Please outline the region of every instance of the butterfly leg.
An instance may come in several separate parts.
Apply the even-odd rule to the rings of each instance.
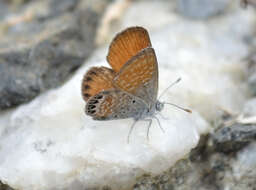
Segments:
[[[129,145],[129,141],[130,135],[135,125],[138,120],[134,120],[134,121],[131,127],[130,128],[127,138],[127,142]]]
[[[153,118],[155,118],[158,123],[159,126],[163,133],[165,133],[164,129],[163,129],[159,120],[156,116],[153,116]]]
[[[147,130],[147,140],[149,140],[149,131],[152,123],[152,119],[143,119],[143,121],[148,121],[149,122]]]

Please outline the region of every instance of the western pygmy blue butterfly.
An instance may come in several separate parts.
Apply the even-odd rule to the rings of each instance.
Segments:
[[[93,67],[88,70],[83,79],[82,86],[82,94],[84,99],[87,103],[85,109],[86,114],[93,117],[94,120],[111,120],[118,119],[133,118],[134,122],[129,130],[128,141],[131,132],[137,121],[144,120],[149,122],[148,132],[152,122],[152,118],[156,119],[161,129],[161,125],[156,115],[158,113],[163,109],[164,104],[170,104],[190,113],[191,111],[170,103],[161,102],[157,100],[158,88],[158,65],[154,49],[151,46],[149,35],[146,29],[139,27],[130,27],[118,34],[116,36],[111,43],[107,57],[107,60],[112,69],[105,67]],[[174,83],[178,83],[179,79]]]

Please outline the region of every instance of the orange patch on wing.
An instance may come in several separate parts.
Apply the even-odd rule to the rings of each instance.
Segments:
[[[82,94],[85,101],[87,101],[90,97],[95,95],[104,90],[110,89],[113,88],[113,80],[115,76],[115,72],[113,70],[106,67],[93,67],[89,70],[88,70],[86,74],[84,75],[82,83]]]
[[[123,90],[132,94],[142,85],[144,85],[151,80],[157,70],[157,62],[155,54],[153,48],[146,48],[139,52],[138,54],[128,61],[126,65],[122,68],[120,72],[117,76],[114,81],[114,85]]]
[[[101,112],[103,117],[104,117],[108,116],[111,112],[111,108],[113,107],[113,96],[109,95],[102,104],[100,110],[100,114]]]
[[[113,40],[109,48],[109,51],[107,56],[107,60],[108,62],[115,72],[119,72],[122,67],[127,61],[138,53],[138,52],[147,47],[151,47],[151,44],[148,32],[143,28],[141,27],[131,27],[120,33],[116,35],[116,36]]]

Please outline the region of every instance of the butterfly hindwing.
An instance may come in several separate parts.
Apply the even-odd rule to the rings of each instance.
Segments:
[[[131,27],[129,28],[128,28],[122,32],[116,35],[111,44],[110,43],[109,51],[107,56],[107,60],[110,65],[115,72],[118,72],[129,59],[134,56],[141,50],[147,47],[151,47],[151,44],[148,32],[144,28],[140,27]]]
[[[120,119],[131,118],[129,117],[135,118],[139,116],[145,109],[145,104],[139,99],[124,92],[120,90],[114,89],[110,90],[103,91],[90,98],[87,103],[86,106],[85,110],[86,114],[91,116],[96,120],[107,120]]]
[[[123,67],[117,75],[114,80],[114,86],[119,89],[131,94],[144,100],[149,107],[150,107],[156,102],[158,89],[158,66],[156,56],[153,48],[149,47],[142,50],[135,56],[130,59]]]

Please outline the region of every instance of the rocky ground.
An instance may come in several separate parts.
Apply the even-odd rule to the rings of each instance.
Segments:
[[[0,109],[4,109],[16,106],[29,101],[47,89],[54,88],[64,83],[84,61],[92,52],[95,46],[94,41],[98,25],[103,12],[108,2],[104,1],[94,4],[76,0],[68,1],[48,0],[50,1],[26,1],[16,4],[16,1],[4,2],[1,3],[0,12],[3,13],[0,18],[1,19],[0,30],[0,78],[1,82],[0,89]]]
[[[188,190],[256,190],[256,56],[255,25],[256,15],[253,1],[209,0],[197,0],[192,3],[188,0],[128,1],[52,0],[27,1],[0,1],[0,148],[0,190],[23,189],[85,189]],[[182,84],[167,95],[170,100],[190,107],[195,114],[190,117],[168,111],[166,112],[173,115],[172,121],[163,121],[163,125],[169,129],[164,136],[158,129],[153,129],[150,142],[145,141],[144,129],[138,129],[133,136],[131,145],[123,144],[124,135],[127,131],[123,129],[123,123],[109,123],[106,130],[100,129],[82,114],[84,106],[79,93],[81,77],[90,65],[98,65],[105,61],[106,50],[110,39],[123,28],[134,25],[142,25],[150,31],[152,42],[158,56],[160,71],[160,90],[164,88],[179,76],[183,78]],[[175,140],[169,142],[168,135]],[[169,128],[173,124],[178,127]],[[87,137],[89,141],[82,141]],[[121,127],[112,132],[117,127]]]

